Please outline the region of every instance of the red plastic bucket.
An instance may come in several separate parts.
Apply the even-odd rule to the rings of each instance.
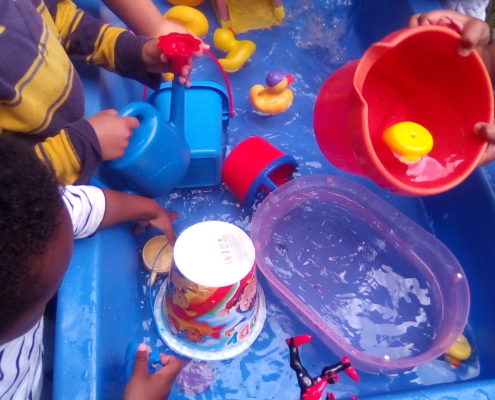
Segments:
[[[476,122],[493,122],[493,91],[490,78],[479,55],[475,52],[465,58],[458,55],[460,36],[452,29],[436,26],[424,26],[398,30],[371,46],[360,59],[349,63],[332,74],[322,87],[318,95],[314,111],[314,131],[320,148],[327,159],[337,167],[347,172],[368,177],[381,186],[404,195],[429,195],[443,192],[459,184],[474,170],[487,144],[472,131]],[[417,163],[409,164],[400,161],[383,141],[383,132],[392,125],[404,121],[412,121],[425,127],[433,135],[434,145],[432,151]]]

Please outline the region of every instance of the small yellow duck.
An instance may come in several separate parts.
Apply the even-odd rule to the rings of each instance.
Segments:
[[[444,358],[454,367],[459,367],[462,361],[466,360],[470,357],[472,353],[472,349],[470,344],[466,337],[461,334],[461,335],[451,348],[444,354]]]
[[[289,108],[293,101],[294,96],[292,90],[288,87],[294,80],[292,73],[287,75],[280,71],[273,71],[267,74],[266,79],[267,86],[266,87],[260,84],[252,86],[249,93],[249,98],[253,107],[259,111],[266,114],[277,114],[282,112]]]
[[[421,158],[430,153],[433,147],[434,143],[432,135],[426,128],[419,124],[408,121],[404,121],[392,125],[384,131],[383,138],[385,143],[399,159],[402,162],[406,164],[412,164],[418,162]]]
[[[236,72],[245,64],[255,51],[256,47],[255,43],[249,40],[237,40],[231,30],[226,28],[219,28],[215,30],[213,38],[214,45],[220,50],[227,51],[227,55],[225,57],[218,60],[226,72]]]
[[[200,11],[192,7],[184,5],[179,5],[170,8],[163,16],[185,27],[188,31],[197,36],[201,38],[205,36],[208,32],[209,28],[209,24],[207,19],[205,15]]]

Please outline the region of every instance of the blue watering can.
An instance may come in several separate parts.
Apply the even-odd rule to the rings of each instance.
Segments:
[[[169,120],[165,120],[155,107],[144,101],[138,101],[130,103],[120,110],[119,115],[137,117],[140,123],[139,127],[134,130],[124,155],[116,160],[105,163],[106,167],[113,172],[113,177],[119,181],[123,189],[149,197],[158,197],[169,193],[181,181],[187,170],[190,162],[190,151],[184,135],[185,87],[174,78],[172,86]]]

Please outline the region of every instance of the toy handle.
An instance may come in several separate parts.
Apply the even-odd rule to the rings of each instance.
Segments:
[[[131,342],[128,346],[126,352],[126,368],[125,372],[126,382],[130,380],[134,367],[136,354],[138,347],[140,343],[135,342]],[[148,373],[151,374],[161,369],[163,366],[160,361],[160,355],[157,351],[153,351],[149,353],[148,369]]]
[[[128,104],[121,109],[118,113],[118,115],[136,117],[139,121],[139,126],[135,128],[130,138],[128,146],[124,154],[118,159],[106,162],[106,165],[115,171],[125,170],[126,168],[130,168],[140,155],[140,150],[152,140],[159,124],[159,116],[157,110],[148,103],[141,101],[136,101]]]
[[[227,74],[225,70],[221,64],[215,56],[208,50],[205,49],[202,51],[212,59],[219,69],[224,79],[225,85],[226,85],[229,102],[229,111],[231,118],[235,117],[235,110],[233,100],[233,95],[231,86],[230,81]]]

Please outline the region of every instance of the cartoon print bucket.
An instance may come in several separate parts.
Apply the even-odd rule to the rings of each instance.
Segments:
[[[155,301],[154,311],[159,332],[166,343],[173,351],[188,357],[201,360],[220,360],[234,357],[248,348],[258,336],[263,326],[266,314],[264,295],[257,282],[254,246],[247,234],[235,225],[218,221],[206,221],[194,225],[185,230],[179,237],[174,248],[174,262],[169,277],[162,285]]]

